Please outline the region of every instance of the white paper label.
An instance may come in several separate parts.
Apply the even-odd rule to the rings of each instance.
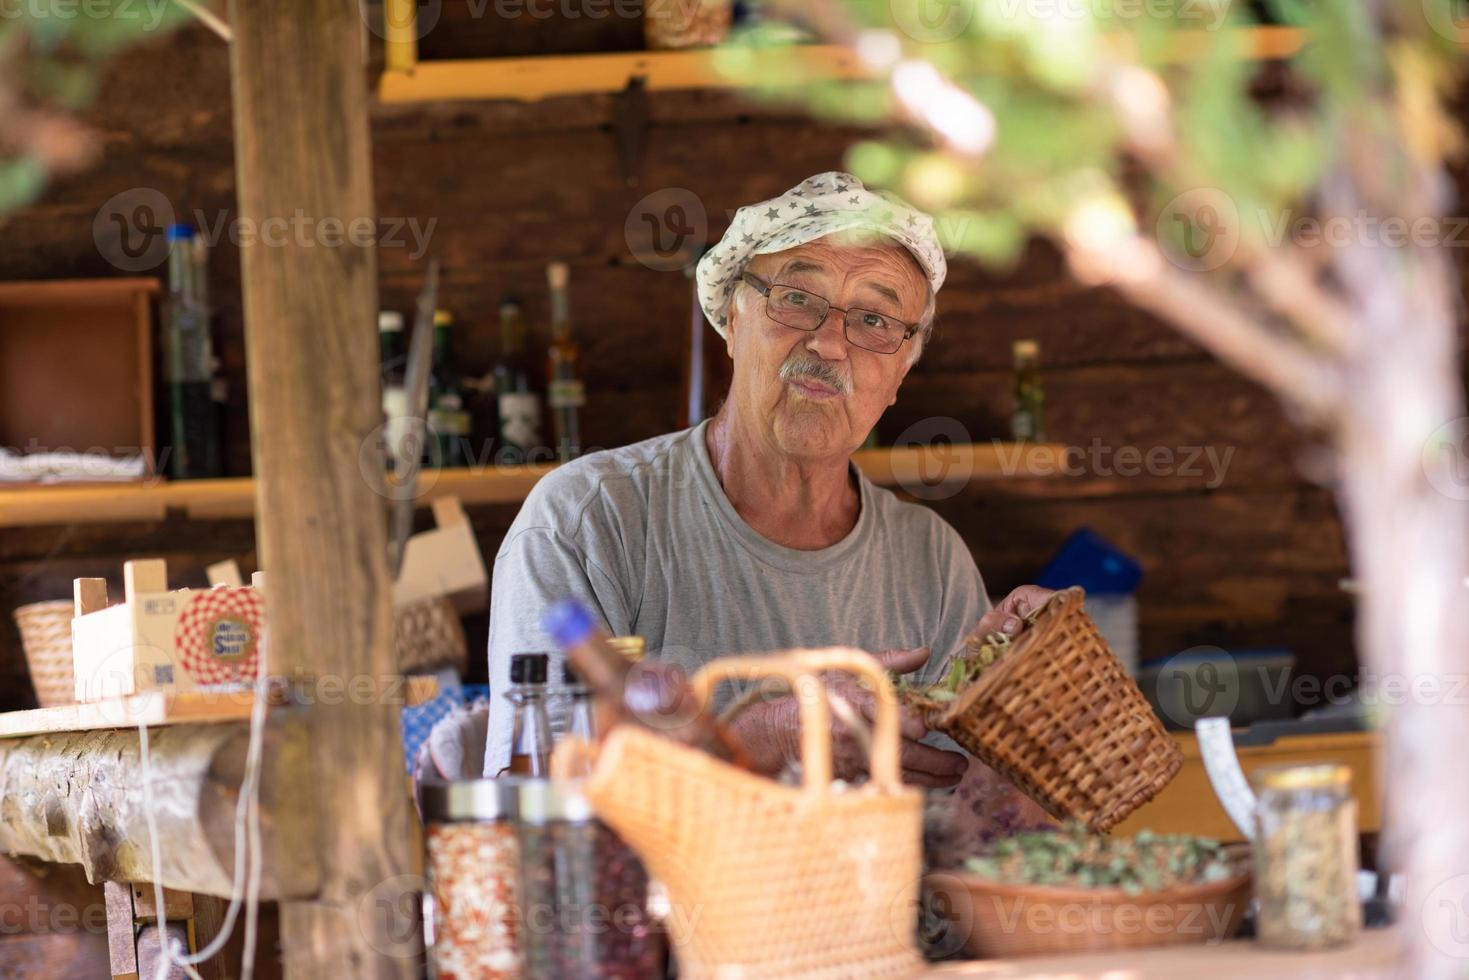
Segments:
[[[585,393],[583,383],[578,380],[552,381],[549,386],[548,401],[552,408],[564,408],[581,407],[585,402]]]

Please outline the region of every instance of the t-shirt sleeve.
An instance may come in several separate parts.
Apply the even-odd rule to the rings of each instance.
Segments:
[[[924,682],[932,682],[941,677],[951,657],[962,649],[965,638],[975,627],[990,605],[981,575],[970,552],[960,536],[949,524],[935,518],[939,541],[936,551],[938,580],[944,584],[937,624],[930,644],[930,658],[922,673]]]
[[[488,646],[490,699],[489,726],[485,758],[485,775],[492,777],[508,764],[513,721],[512,707],[501,695],[508,688],[510,656],[522,652],[551,652],[550,680],[560,682],[561,654],[540,627],[541,617],[551,604],[566,597],[579,601],[601,620],[601,625],[613,635],[629,634],[631,623],[622,589],[605,570],[574,541],[552,528],[537,526],[511,530],[494,561]]]

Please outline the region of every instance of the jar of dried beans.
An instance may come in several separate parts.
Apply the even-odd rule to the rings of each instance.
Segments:
[[[1356,803],[1350,789],[1350,769],[1337,765],[1307,765],[1258,769],[1250,776],[1258,798],[1254,851],[1257,900],[1257,935],[1261,943],[1275,948],[1317,950],[1348,945],[1356,938],[1362,923],[1356,885],[1358,847]]]
[[[496,780],[472,780],[424,785],[421,791],[429,886],[425,896],[424,918],[431,976],[440,980],[495,980],[523,977],[520,946],[519,843],[510,794]]]
[[[611,830],[594,818],[590,804],[571,781],[507,780],[516,786],[521,850],[523,953],[527,977],[655,979],[663,975],[664,936],[648,911],[648,876],[634,854]]]

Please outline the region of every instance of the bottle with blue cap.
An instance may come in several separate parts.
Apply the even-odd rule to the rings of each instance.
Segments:
[[[169,470],[175,479],[216,477],[222,474],[218,411],[213,392],[214,357],[210,335],[210,320],[204,274],[206,252],[190,224],[173,224],[166,230],[169,247],[169,291],[165,306],[163,373],[167,391]]]
[[[604,738],[618,723],[633,723],[683,744],[699,748],[725,760],[747,767],[747,757],[741,745],[705,708],[698,705],[689,690],[686,678],[679,666],[650,659],[635,663],[616,650],[608,634],[588,609],[576,600],[568,599],[554,603],[542,618],[542,627],[565,652],[569,663],[578,678],[591,690],[596,708],[595,731]]]

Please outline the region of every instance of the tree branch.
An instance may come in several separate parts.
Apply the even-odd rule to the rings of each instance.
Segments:
[[[1324,422],[1336,418],[1343,402],[1343,375],[1331,360],[1318,357],[1298,343],[1283,337],[1240,307],[1238,301],[1170,265],[1153,242],[1134,237],[1126,248],[1090,249],[1061,238],[1057,242],[1078,274],[1088,280],[1105,280],[1135,304],[1164,319],[1226,363],[1269,388],[1313,421]]]

